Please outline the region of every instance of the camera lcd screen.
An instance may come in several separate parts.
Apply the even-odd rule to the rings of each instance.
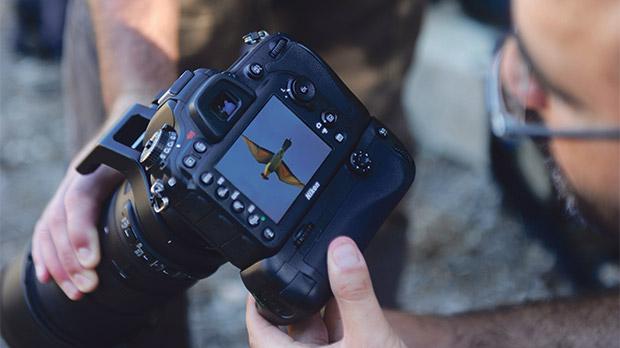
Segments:
[[[274,95],[269,100],[216,166],[223,175],[277,224],[304,188],[331,151],[330,147],[311,130],[289,109]]]

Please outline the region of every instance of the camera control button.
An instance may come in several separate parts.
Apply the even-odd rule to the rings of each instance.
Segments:
[[[274,239],[275,235],[275,234],[272,229],[268,228],[265,228],[262,233],[262,235],[264,239],[269,241]]]
[[[210,172],[204,172],[200,177],[201,182],[206,185],[210,185],[213,181],[213,174],[209,173]]]
[[[269,54],[273,58],[277,58],[287,45],[287,40],[283,39],[281,39],[277,41],[277,42],[273,47]]]
[[[321,119],[324,125],[329,128],[333,126],[336,122],[338,118],[338,116],[336,113],[330,111],[324,112],[322,112]]]
[[[224,186],[221,186],[217,188],[216,193],[217,197],[223,200],[227,198],[229,194],[229,190],[228,188]]]
[[[307,224],[299,230],[294,236],[293,238],[294,240],[294,244],[298,247],[302,245],[314,228],[314,224]]]
[[[344,134],[342,133],[337,133],[335,137],[335,140],[339,143],[340,143],[344,142],[345,138],[346,138]]]
[[[377,132],[382,138],[386,138],[388,135],[388,130],[386,128],[382,127],[378,129]]]
[[[296,100],[305,103],[309,102],[315,98],[316,94],[316,87],[311,81],[304,77],[300,77],[293,81],[290,89],[291,97]]]
[[[253,204],[250,204],[248,208],[248,212],[251,214],[254,213],[254,212],[256,208],[257,207]]]
[[[207,148],[207,145],[202,141],[196,141],[193,145],[194,150],[199,153],[203,153],[206,152]]]
[[[240,213],[244,211],[245,207],[245,206],[241,201],[235,200],[231,205],[232,210],[236,213]]]
[[[368,173],[371,169],[372,161],[368,153],[362,150],[359,150],[351,154],[349,161],[350,166],[353,171],[358,174],[364,174]]]
[[[193,156],[189,155],[185,157],[184,156],[183,163],[187,168],[194,168],[197,162],[197,158]]]
[[[249,216],[247,220],[249,225],[252,227],[255,227],[259,225],[260,223],[260,218],[257,214],[253,214]]]
[[[169,90],[172,94],[176,95],[180,93],[180,92],[187,83],[192,79],[194,75],[193,73],[189,71],[185,71],[171,86]]]
[[[259,79],[263,76],[264,72],[264,69],[262,65],[258,63],[251,63],[246,69],[246,73],[250,78],[255,79]]]

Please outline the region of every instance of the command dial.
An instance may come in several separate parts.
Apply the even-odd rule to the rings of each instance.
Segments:
[[[165,126],[153,134],[153,136],[148,140],[140,157],[140,162],[148,169],[159,163],[164,162],[171,151],[176,142],[177,138],[176,132],[167,126]]]

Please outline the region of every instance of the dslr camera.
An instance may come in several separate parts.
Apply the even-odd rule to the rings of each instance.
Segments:
[[[101,262],[97,269],[101,282],[97,290],[76,303],[67,299],[55,284],[41,284],[35,278],[29,247],[23,258],[3,271],[1,290],[2,332],[8,343],[17,347],[54,347],[111,345],[138,333],[156,308],[228,262],[239,268],[243,283],[254,296],[260,313],[274,324],[283,325],[302,320],[321,310],[331,295],[327,273],[326,252],[331,239],[347,234],[363,249],[412,184],[416,170],[411,157],[393,134],[374,118],[319,56],[285,34],[270,35],[262,31],[245,35],[243,55],[226,71],[203,69],[186,71],[148,106],[135,105],[88,149],[76,170],[87,175],[103,164],[119,171],[127,178],[110,199],[100,221]]]

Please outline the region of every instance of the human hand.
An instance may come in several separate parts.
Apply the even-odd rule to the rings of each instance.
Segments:
[[[98,277],[94,270],[100,260],[99,241],[97,227],[103,203],[122,178],[120,174],[109,167],[101,166],[94,172],[88,175],[81,175],[75,170],[74,166],[70,166],[65,177],[35,226],[32,242],[32,255],[37,278],[43,284],[53,278],[70,300],[78,300],[86,293],[93,291],[98,286]]]
[[[348,348],[353,347],[377,347],[386,348],[405,347],[404,343],[388,323],[374,293],[367,267],[363,257],[353,240],[347,237],[339,237],[331,242],[327,254],[328,274],[334,298],[327,306],[323,317],[318,314],[303,322],[288,327],[288,335],[262,317],[257,311],[253,297],[249,295],[246,307],[246,322],[249,338],[249,343],[252,348],[309,347],[323,346]]]

